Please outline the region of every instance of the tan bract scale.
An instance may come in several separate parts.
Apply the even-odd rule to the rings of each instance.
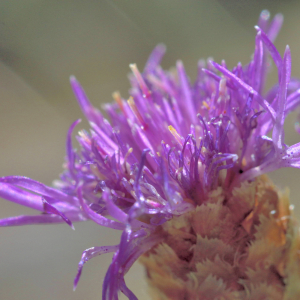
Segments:
[[[201,205],[196,207],[193,211],[172,219],[161,226],[162,233],[165,237],[164,242],[158,245],[141,257],[140,262],[145,266],[152,297],[157,300],[300,300],[300,239],[298,226],[293,217],[289,202],[288,191],[280,192],[267,176],[262,176],[250,183],[246,181],[229,193],[219,187],[210,193],[208,199]]]

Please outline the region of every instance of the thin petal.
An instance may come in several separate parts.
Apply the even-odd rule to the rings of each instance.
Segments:
[[[287,89],[289,82],[291,74],[291,59],[290,50],[288,46],[287,47],[284,56],[282,72],[282,79],[280,83],[280,86],[278,96],[278,106],[276,120],[274,125],[272,137],[274,145],[278,148],[276,149],[282,149],[283,139],[283,128],[285,117],[285,109],[286,103]]]
[[[38,224],[57,224],[65,222],[66,221],[62,219],[62,217],[56,214],[42,214],[38,215],[34,215],[32,216],[28,215],[24,215],[13,217],[5,218],[0,220],[0,227],[13,226],[33,225]],[[74,221],[72,222],[85,221],[88,219],[81,213],[76,213],[72,212],[74,213],[66,213],[65,215],[68,219]]]
[[[0,197],[18,204],[32,208],[37,210],[42,211],[44,210],[42,201],[40,196],[30,193],[12,185],[1,182],[0,183]]]
[[[78,269],[74,282],[73,290],[75,290],[77,286],[80,279],[80,278],[84,264],[92,258],[107,253],[109,253],[117,251],[119,247],[119,245],[113,245],[115,246],[110,246],[94,247],[87,249],[82,253],[82,256],[80,261],[78,265]]]
[[[272,42],[274,42],[280,30],[283,23],[284,18],[282,14],[280,13],[279,13],[274,16],[274,17],[271,24],[270,25],[268,32],[268,36]]]
[[[103,122],[103,118],[100,112],[94,108],[88,99],[85,92],[79,83],[74,76],[71,76],[70,79],[71,86],[80,106],[87,119],[97,124],[98,125]]]
[[[129,300],[138,300],[138,299],[133,293],[126,285],[124,278],[121,278],[120,281],[120,290],[124,295],[128,297]]]
[[[114,204],[113,200],[110,193],[108,189],[105,189],[102,194],[102,196],[106,204],[106,206],[110,215],[111,216],[117,220],[122,223],[127,223],[127,214],[122,211],[118,206]]]
[[[144,72],[149,73],[153,72],[157,66],[159,66],[160,63],[166,51],[166,47],[164,44],[160,44],[156,46],[150,55],[148,60],[144,69]]]
[[[185,107],[189,116],[189,117],[194,124],[196,121],[196,117],[197,113],[196,112],[194,103],[192,98],[191,91],[186,73],[182,62],[178,60],[177,65],[177,71],[179,76],[181,87],[182,92],[183,94],[182,96],[184,100],[182,101],[185,103]]]
[[[75,157],[74,152],[72,145],[72,134],[76,125],[77,125],[82,121],[79,119],[72,123],[68,131],[66,145],[66,149],[68,161],[68,168],[73,175],[73,177],[75,177],[74,172]]]
[[[257,26],[255,26],[256,30],[261,33],[261,38],[264,44],[270,53],[271,56],[278,70],[278,75],[279,83],[281,79],[282,63],[282,59],[278,51],[274,45],[265,33]]]
[[[68,195],[56,189],[47,186],[39,182],[24,176],[9,176],[5,177],[0,177],[0,182],[7,183],[11,185],[13,185],[32,191],[32,192],[40,194],[42,196],[48,197],[52,198],[54,202],[59,201],[70,203],[78,203],[77,199],[74,197]]]
[[[123,230],[125,229],[125,225],[119,222],[117,222],[113,220],[111,220],[93,211],[85,202],[82,195],[82,187],[79,187],[78,190],[78,197],[83,210],[88,216],[88,217],[96,223],[102,226],[112,228],[118,230]]]

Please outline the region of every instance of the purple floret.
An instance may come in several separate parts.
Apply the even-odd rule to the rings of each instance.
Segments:
[[[65,222],[72,227],[72,222],[91,220],[100,225],[123,231],[119,245],[94,247],[84,251],[78,267],[78,272],[73,284],[76,289],[84,264],[90,259],[104,253],[115,252],[103,284],[103,299],[112,300],[118,299],[119,290],[131,300],[138,299],[126,286],[124,276],[135,261],[143,254],[162,241],[163,237],[160,233],[160,226],[174,216],[188,212],[206,201],[209,193],[220,186],[229,193],[242,182],[283,167],[300,168],[300,143],[288,147],[284,142],[284,121],[287,115],[300,104],[300,81],[291,77],[291,55],[288,45],[282,58],[273,43],[282,24],[282,15],[277,15],[269,24],[267,14],[263,13],[256,28],[257,32],[253,58],[246,67],[239,64],[230,71],[224,63],[199,61],[196,83],[191,84],[181,61],[176,64],[176,71],[164,71],[159,65],[166,48],[161,44],[155,48],[141,74],[135,65],[130,65],[132,71],[130,97],[126,102],[118,93],[113,94],[116,102],[105,106],[110,121],[105,119],[101,112],[92,106],[81,86],[75,78],[71,77],[71,86],[82,110],[90,125],[90,131],[80,131],[77,138],[81,148],[76,152],[72,146],[71,135],[79,120],[72,124],[67,134],[65,171],[53,189],[29,178],[14,176],[0,178],[0,196],[8,200],[41,211],[40,215],[14,217],[0,220],[0,226],[10,226],[43,223],[56,223]],[[278,83],[267,92],[263,90],[270,64],[270,56],[278,70]]]

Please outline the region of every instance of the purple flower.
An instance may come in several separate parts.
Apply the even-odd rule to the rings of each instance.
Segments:
[[[80,106],[91,127],[90,131],[80,131],[77,138],[81,148],[76,152],[72,145],[71,134],[80,120],[73,123],[68,131],[66,144],[67,154],[64,172],[53,188],[26,177],[12,176],[0,178],[0,197],[37,210],[42,213],[34,216],[20,216],[2,219],[0,225],[5,226],[65,222],[73,228],[72,222],[91,220],[100,225],[123,231],[119,245],[94,247],[83,252],[74,283],[76,289],[84,264],[93,257],[113,251],[114,255],[104,281],[102,299],[118,299],[119,290],[132,300],[138,298],[126,287],[124,276],[138,258],[166,239],[162,229],[163,224],[177,217],[193,211],[207,202],[212,192],[220,187],[229,195],[244,182],[251,182],[263,174],[284,167],[300,168],[300,143],[290,146],[284,143],[284,123],[286,116],[300,104],[300,81],[291,77],[291,55],[288,45],[282,58],[273,43],[282,24],[282,16],[278,14],[270,24],[267,20],[266,15],[262,14],[257,27],[253,59],[244,67],[240,63],[230,71],[223,60],[221,64],[211,61],[199,61],[197,78],[192,85],[181,61],[177,62],[176,71],[164,71],[159,65],[166,48],[161,44],[155,48],[141,74],[135,65],[129,65],[132,71],[130,96],[128,100],[123,99],[118,93],[114,93],[115,103],[105,105],[109,121],[90,103],[83,89],[75,78],[71,76],[71,85]],[[264,84],[270,68],[270,56],[276,66],[278,74],[278,83],[268,91],[264,93]]]

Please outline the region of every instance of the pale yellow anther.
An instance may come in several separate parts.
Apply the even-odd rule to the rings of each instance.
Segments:
[[[118,104],[122,102],[121,96],[119,92],[120,91],[116,91],[114,92],[113,92],[112,96],[114,99]]]
[[[226,78],[222,78],[219,83],[219,95],[222,96],[226,95],[227,91],[226,84]]]
[[[151,95],[151,93],[148,88],[143,78],[136,65],[137,64],[130,64],[129,66],[133,73],[142,92],[144,98],[149,98]]]
[[[128,97],[130,98],[127,100],[127,102],[131,108],[133,107],[137,107],[135,105],[134,99],[132,97]]]
[[[208,150],[203,146],[202,145],[201,152],[204,154],[208,152]]]
[[[134,114],[140,123],[145,129],[146,124],[137,107],[135,103],[133,98],[131,96],[127,101],[128,104]]]
[[[124,161],[126,161],[129,155],[133,152],[133,148],[129,148],[124,158]]]
[[[183,167],[178,168],[175,172],[175,176],[177,179],[177,180],[181,181],[181,172],[183,171]]]
[[[84,130],[80,130],[78,133],[79,136],[83,139],[84,139],[85,142],[90,145],[91,143],[91,142],[90,138],[89,138]]]
[[[202,103],[209,111],[210,107],[207,103],[206,101],[202,101]]]
[[[123,162],[126,171],[128,172],[126,173],[130,174],[131,170],[130,172],[130,166],[127,162],[127,159],[129,155],[133,152],[133,148],[129,148],[124,158],[124,164]]]
[[[181,172],[183,171],[183,167],[179,167],[181,168],[178,168],[175,172],[176,175]]]
[[[126,117],[126,113],[124,108],[122,99],[120,94],[119,91],[115,91],[112,95],[113,99],[115,100],[118,105],[120,109]]]
[[[245,156],[242,160],[242,165],[244,168],[247,164],[247,160],[246,162]]]
[[[99,179],[101,180],[105,180],[107,179],[105,175],[101,173],[96,165],[92,164],[91,163],[90,168],[91,172]]]
[[[169,125],[168,128],[171,133],[179,144],[181,147],[183,144],[181,138],[181,137],[172,125]]]

